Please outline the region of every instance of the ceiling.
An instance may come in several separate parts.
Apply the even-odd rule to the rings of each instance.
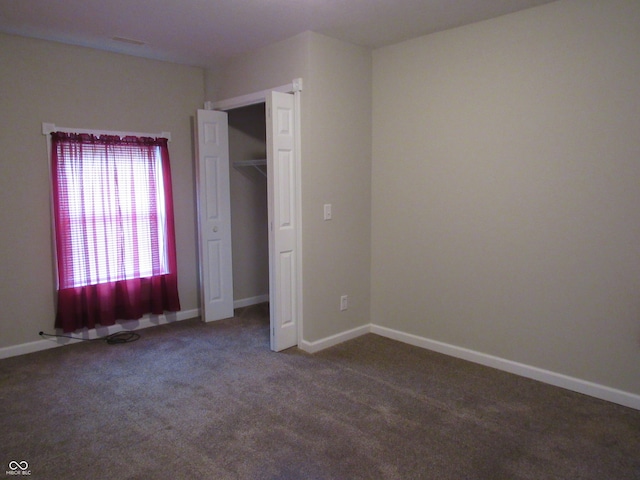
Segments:
[[[491,18],[547,3],[553,0],[133,0],[0,0],[0,32],[39,38],[178,63],[206,67],[214,67],[235,56],[309,30],[366,47],[376,48],[423,35]]]

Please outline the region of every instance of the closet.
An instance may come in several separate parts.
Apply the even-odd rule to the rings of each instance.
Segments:
[[[197,168],[200,264],[203,320],[207,322],[231,317],[234,309],[269,301],[270,348],[276,352],[298,345],[302,312],[300,159],[299,92],[293,85],[220,102],[217,110],[208,108],[197,110]],[[252,101],[257,95],[263,100],[259,103]],[[231,103],[227,109],[222,106]]]
[[[269,301],[268,205],[267,201],[266,130],[265,103],[258,103],[228,111],[230,180],[231,237],[232,251],[234,307],[237,308]]]

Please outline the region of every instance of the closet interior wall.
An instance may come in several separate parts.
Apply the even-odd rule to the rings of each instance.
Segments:
[[[266,159],[266,134],[265,103],[228,110],[230,173],[231,219],[234,303],[236,307],[268,301],[269,289],[268,225],[266,166],[261,166],[262,172],[254,167],[234,167],[234,163],[250,160]]]

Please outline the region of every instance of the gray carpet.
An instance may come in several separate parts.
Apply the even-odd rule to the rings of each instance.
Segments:
[[[279,354],[268,351],[268,308],[263,305],[245,309],[232,319],[210,324],[190,320],[139,331],[142,339],[127,345],[107,345],[101,341],[81,343],[0,361],[0,462],[6,471],[11,461],[27,461],[33,479],[538,479],[640,479],[640,412],[372,335],[367,335],[310,356],[294,348]]]

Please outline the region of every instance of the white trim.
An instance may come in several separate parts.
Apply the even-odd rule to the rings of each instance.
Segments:
[[[259,295],[260,296],[248,297],[243,299],[235,300],[233,305],[234,309],[246,307],[267,302],[269,301],[269,294]]]
[[[302,186],[302,170],[301,127],[301,100],[302,78],[294,79],[293,84],[296,89],[293,94],[294,95],[295,123],[295,159],[296,178],[295,181],[297,185],[296,192],[296,215],[297,221],[296,230],[296,259],[297,290],[296,294],[297,300],[296,304],[297,332],[297,342],[300,346],[303,341],[303,328],[304,324],[303,315],[303,254],[303,243]]]
[[[0,359],[31,353],[78,342],[82,340],[91,340],[105,337],[109,335],[123,331],[138,330],[146,328],[180,321],[198,317],[200,314],[200,309],[193,309],[176,312],[172,312],[160,315],[146,315],[138,320],[123,321],[111,326],[86,330],[79,334],[75,333],[69,334],[74,339],[63,337],[49,337],[45,339],[7,347],[0,348]]]
[[[365,334],[370,333],[370,325],[366,325],[359,327],[312,342],[310,342],[303,340],[299,341],[298,348],[308,353],[315,353],[327,348],[337,345],[348,340],[356,338]]]
[[[103,130],[94,130],[82,128],[73,128],[56,126],[55,124],[43,122],[42,125],[42,131],[43,135],[48,135],[53,132],[78,133],[83,133],[95,135],[111,135],[123,137],[126,136],[149,137],[156,138],[165,138],[169,141],[171,141],[171,133],[169,132],[152,133],[142,132],[115,131]]]
[[[298,91],[292,82],[291,84],[284,85],[232,98],[219,101],[213,103],[213,109],[226,111],[242,107],[266,102],[266,99],[270,92],[275,91],[283,93],[293,93]],[[204,102],[206,104],[211,102]]]
[[[640,410],[640,395],[624,391],[543,369],[449,344],[372,324],[370,328],[370,332],[405,343],[504,371],[552,385],[629,407]]]

